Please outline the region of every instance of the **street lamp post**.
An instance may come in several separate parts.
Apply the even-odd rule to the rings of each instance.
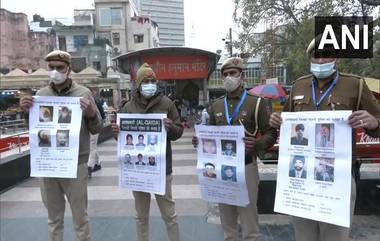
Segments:
[[[232,49],[233,45],[232,40],[232,28],[229,28],[229,47],[230,57],[234,56],[233,55]]]
[[[232,35],[232,28],[229,28],[229,32],[228,39],[227,38],[223,38],[222,41],[225,41],[225,43],[227,46],[229,53],[230,57],[234,56],[233,55],[233,50]]]

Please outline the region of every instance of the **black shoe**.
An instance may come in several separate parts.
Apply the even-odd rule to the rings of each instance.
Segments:
[[[91,178],[92,176],[92,168],[90,167],[88,167],[88,177]]]
[[[95,171],[101,170],[101,165],[99,164],[95,164],[93,170],[92,168],[92,172],[97,172]]]

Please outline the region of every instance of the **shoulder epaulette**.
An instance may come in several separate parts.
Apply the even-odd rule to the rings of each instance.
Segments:
[[[363,79],[363,77],[361,76],[356,75],[352,74],[342,73],[338,73],[341,75],[339,76],[348,77],[353,77],[359,79]]]
[[[291,82],[291,85],[293,85],[297,82],[307,79],[312,78],[312,74],[310,74],[302,76]]]
[[[309,75],[305,75],[298,78],[291,83],[294,83],[301,80],[305,79],[312,78],[312,74],[307,74]]]
[[[252,93],[251,94],[248,90],[247,93],[248,95],[253,97],[260,98],[260,96],[256,94]]]

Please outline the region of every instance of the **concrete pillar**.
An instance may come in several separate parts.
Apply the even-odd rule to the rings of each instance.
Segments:
[[[209,102],[209,91],[207,87],[207,78],[206,78],[202,80],[202,88],[199,93],[199,103],[200,105],[204,105],[204,104]]]
[[[118,108],[120,104],[121,100],[121,96],[120,89],[118,89],[114,87],[113,88],[112,90],[113,94],[113,104],[114,108]]]

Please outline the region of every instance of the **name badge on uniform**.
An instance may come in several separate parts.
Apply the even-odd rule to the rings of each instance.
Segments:
[[[293,100],[300,100],[304,99],[304,95],[297,95],[299,96],[295,96],[294,95]]]
[[[224,115],[220,112],[218,113],[216,113],[216,117],[220,117]]]

